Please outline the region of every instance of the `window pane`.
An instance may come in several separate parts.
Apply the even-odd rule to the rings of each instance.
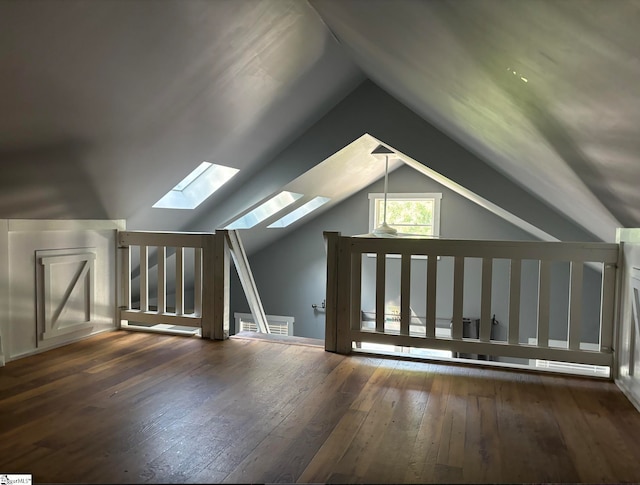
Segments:
[[[387,200],[387,221],[390,223],[417,225],[432,224],[433,208],[433,200],[426,200],[422,201],[416,200]]]
[[[387,199],[387,212],[386,219],[388,224],[393,227],[401,233],[432,236],[433,235],[434,199]],[[375,198],[375,227],[379,226],[384,220],[384,198]]]
[[[391,227],[395,228],[399,233],[408,234],[429,236],[433,235],[433,226],[427,226],[405,225],[391,225]]]

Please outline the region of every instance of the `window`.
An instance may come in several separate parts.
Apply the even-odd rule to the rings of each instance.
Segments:
[[[423,236],[439,237],[441,193],[393,193],[387,195],[386,218],[387,224],[396,229],[398,233]],[[369,221],[370,232],[384,221],[384,193],[372,193],[368,195],[370,200]]]
[[[213,164],[209,162],[203,162],[189,174],[157,202],[153,206],[153,208],[178,209],[194,209],[230,179],[240,171],[234,168]]]
[[[284,216],[282,218],[268,226],[268,228],[282,228],[286,227],[307,215],[330,201],[330,199],[322,196],[318,196],[296,209]]]
[[[279,212],[279,211],[292,204],[304,195],[287,191],[282,191],[246,214],[224,227],[224,229],[248,229],[253,227]]]

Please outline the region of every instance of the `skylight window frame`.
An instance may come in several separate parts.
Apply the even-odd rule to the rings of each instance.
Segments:
[[[268,228],[285,228],[298,221],[328,203],[332,199],[322,196],[317,196],[302,205],[286,214],[279,219],[268,226]]]
[[[153,208],[164,209],[192,210],[198,207],[208,198],[225,184],[239,172],[239,169],[234,168],[205,161],[201,163],[152,206]]]
[[[283,190],[256,206],[252,209],[223,227],[226,230],[250,229],[260,224],[266,220],[272,217],[304,196],[304,194]],[[280,203],[277,202],[279,198],[286,199],[288,194],[290,200],[284,200]],[[266,209],[264,214],[259,213]],[[269,208],[270,204],[274,208]],[[250,219],[255,218],[255,221]]]
[[[173,191],[182,192],[187,189],[213,165],[211,162],[204,161],[197,167],[185,177],[172,189]],[[183,188],[178,188],[183,184],[185,184]]]

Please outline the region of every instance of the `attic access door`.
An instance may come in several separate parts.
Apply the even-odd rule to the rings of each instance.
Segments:
[[[36,250],[36,279],[37,323],[38,327],[36,345],[44,340],[48,340],[81,330],[89,330],[93,328],[92,319],[94,311],[95,273],[96,248],[89,248],[41,250]]]

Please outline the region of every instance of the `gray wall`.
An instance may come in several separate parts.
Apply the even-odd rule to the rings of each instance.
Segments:
[[[368,192],[383,192],[382,181],[378,181],[332,209],[292,231],[285,237],[250,256],[250,263],[266,314],[288,315],[295,317],[295,335],[324,339],[324,312],[312,310],[312,303],[320,304],[325,297],[326,271],[326,257],[322,235],[323,231],[338,231],[345,235],[368,233]],[[532,240],[530,235],[491,213],[410,168],[405,166],[389,174],[389,192],[441,192],[441,238],[460,239],[514,240]],[[568,265],[557,264],[552,266],[551,338],[561,338],[566,335],[568,279]],[[521,340],[535,336],[535,322],[537,311],[537,262],[524,261],[522,275]],[[508,260],[494,262],[492,311],[501,325],[496,328],[496,338],[506,338],[506,325],[508,318],[508,275]],[[584,298],[585,338],[590,341],[596,341],[599,310],[599,273],[586,267],[585,272]],[[468,258],[465,263],[464,316],[479,318],[481,260]],[[450,319],[452,311],[452,291],[442,291],[453,286],[453,260],[443,257],[438,264],[438,284],[437,317]],[[425,261],[413,261],[412,276],[412,309],[419,315],[424,315],[425,275]],[[363,265],[363,310],[375,309],[374,296],[375,259],[365,257]],[[248,306],[235,272],[232,272],[231,312],[249,312]],[[399,295],[399,260],[389,259],[387,265],[387,300],[393,299],[394,292]]]

